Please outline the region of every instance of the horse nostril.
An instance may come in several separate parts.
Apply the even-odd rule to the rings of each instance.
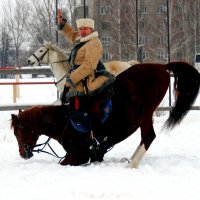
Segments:
[[[31,152],[33,151],[28,150],[28,151],[25,150],[24,152],[20,152],[21,159],[22,158],[26,160],[27,160],[34,156],[35,155]]]
[[[33,157],[34,154],[31,152],[27,153],[26,153],[22,155],[23,154],[20,154],[21,158],[25,159],[26,160],[31,159],[29,158]]]

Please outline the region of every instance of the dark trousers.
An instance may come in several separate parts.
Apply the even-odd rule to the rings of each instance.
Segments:
[[[96,138],[101,138],[101,135],[103,138],[101,119],[103,115],[103,109],[105,102],[100,98],[94,97],[82,96],[80,97],[76,96],[71,98],[70,99],[70,111],[72,119],[79,122],[90,129],[92,129]]]

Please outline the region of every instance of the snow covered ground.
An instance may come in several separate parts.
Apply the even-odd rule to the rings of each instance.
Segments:
[[[109,152],[105,156],[105,161],[101,163],[95,163],[88,166],[70,167],[72,166],[59,166],[58,159],[45,154],[37,154],[29,160],[24,160],[19,157],[17,143],[10,126],[10,114],[13,113],[17,114],[17,111],[0,111],[0,199],[5,200],[53,200],[57,199],[80,200],[100,199],[103,200],[180,200],[200,200],[199,184],[200,180],[200,111],[191,111],[184,120],[181,125],[170,132],[161,132],[161,128],[168,115],[154,118],[154,125],[157,136],[138,169],[131,169],[127,168],[127,162],[120,159],[130,157],[138,145],[140,140],[140,134],[139,130],[126,140],[117,145]],[[56,100],[56,90],[53,85],[27,86],[20,86],[20,96],[18,103],[49,103]],[[6,103],[12,103],[12,86],[0,86],[0,104]],[[57,142],[51,141],[53,147],[59,155],[64,155],[63,149]],[[195,104],[200,106],[200,97]],[[42,137],[39,142],[44,141],[47,137]],[[48,79],[39,79],[45,81]]]

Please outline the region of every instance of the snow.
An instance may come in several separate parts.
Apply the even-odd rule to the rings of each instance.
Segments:
[[[200,178],[200,134],[199,129],[200,111],[190,111],[181,124],[171,132],[161,131],[162,126],[167,117],[167,114],[161,117],[154,117],[154,126],[157,136],[141,163],[138,169],[133,169],[127,168],[127,162],[124,158],[129,158],[132,154],[138,145],[140,140],[140,132],[138,131],[124,141],[117,145],[109,152],[105,156],[105,160],[101,163],[96,163],[86,166],[80,166],[76,167],[68,166],[62,166],[58,164],[58,159],[49,155],[40,153],[34,153],[34,157],[29,160],[24,160],[19,156],[17,142],[10,127],[10,113],[17,114],[18,111],[0,111],[0,199],[5,200],[10,200],[17,199],[24,200],[41,200],[45,199],[52,200],[58,199],[89,200],[93,199],[110,200],[173,200],[177,199],[186,200],[200,200],[199,188]],[[20,98],[16,101],[19,103],[50,103],[56,100],[56,90],[54,85],[22,85],[20,88]],[[7,103],[12,103],[12,86],[0,86],[0,104]],[[50,141],[51,145],[60,156],[65,155],[62,148],[56,141]],[[40,138],[39,142],[45,141],[48,138],[44,137]],[[199,105],[200,99],[198,99],[195,105]],[[50,79],[39,79],[46,81]]]

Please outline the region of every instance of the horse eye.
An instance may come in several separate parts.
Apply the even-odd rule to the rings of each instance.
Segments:
[[[43,50],[40,50],[40,52],[43,52]]]

